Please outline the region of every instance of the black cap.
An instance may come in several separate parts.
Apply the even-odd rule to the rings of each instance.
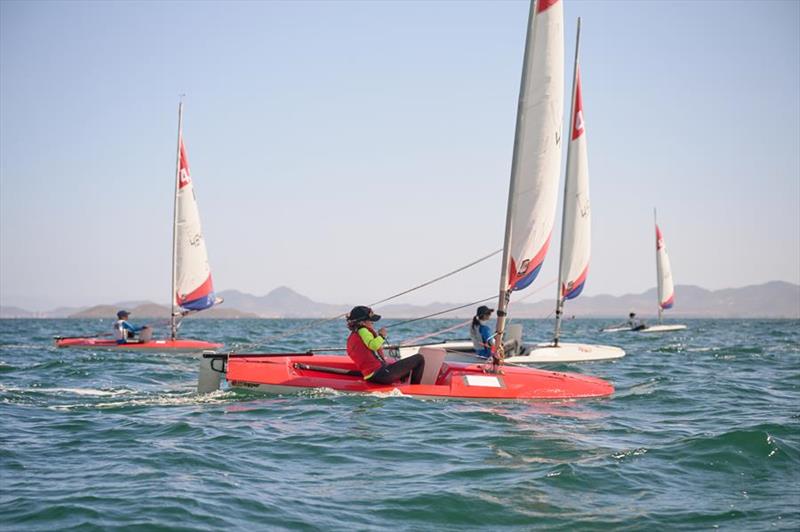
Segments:
[[[369,321],[376,322],[380,320],[381,316],[374,313],[371,308],[364,306],[355,306],[350,312],[347,317],[348,320],[353,321]]]
[[[117,312],[117,317],[121,320],[123,316],[127,317],[131,314],[127,311],[125,310],[121,310]]]
[[[634,312],[630,312],[629,315],[630,318],[634,317],[636,314]]]
[[[477,311],[476,313],[478,316],[490,314],[495,310],[484,305],[477,307]]]

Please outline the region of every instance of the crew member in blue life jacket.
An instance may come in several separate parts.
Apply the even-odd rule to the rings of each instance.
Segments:
[[[476,354],[481,357],[488,358],[492,355],[492,349],[495,343],[493,334],[489,326],[485,324],[490,318],[494,310],[486,306],[481,306],[477,308],[476,315],[473,319],[470,330],[470,334]]]
[[[114,332],[117,344],[134,343],[141,341],[134,338],[136,334],[151,329],[147,326],[136,327],[130,324],[127,320],[130,314],[128,311],[120,310],[117,314],[117,320],[114,325]]]
[[[382,384],[390,384],[406,378],[411,373],[410,384],[419,384],[424,371],[425,361],[422,355],[418,354],[396,361],[387,360],[384,356],[382,347],[388,336],[385,326],[376,332],[374,328],[374,322],[380,321],[381,316],[373,313],[371,308],[363,306],[355,306],[347,316],[347,325],[351,332],[347,341],[347,353],[361,372],[365,381]]]

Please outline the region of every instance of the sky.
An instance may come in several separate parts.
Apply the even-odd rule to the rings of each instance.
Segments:
[[[358,304],[375,301],[437,277],[502,247],[517,102],[528,9],[528,2],[336,2],[22,2],[0,1],[0,303],[35,310],[133,300],[169,301],[178,100],[184,94],[184,133],[216,290],[235,289],[259,295],[284,285],[321,302]],[[656,208],[677,283],[719,289],[782,280],[800,284],[800,1],[565,1],[565,91],[570,91],[576,17],[582,17],[581,66],[592,207],[592,259],[584,295],[639,293],[656,285],[653,209]],[[499,257],[397,301],[412,303],[472,301],[498,293],[500,262]],[[533,301],[555,297],[561,215],[559,208],[552,246],[539,277],[525,293]]]

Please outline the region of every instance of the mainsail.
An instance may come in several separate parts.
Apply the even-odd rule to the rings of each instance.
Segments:
[[[571,299],[577,297],[582,291],[588,273],[590,254],[590,211],[587,148],[582,109],[582,103],[579,67],[576,67],[574,108],[572,120],[572,129],[566,174],[562,239],[562,254],[560,272],[560,294],[563,299]]]
[[[661,231],[656,222],[656,254],[659,310],[659,318],[663,309],[668,309],[672,307],[674,303],[674,288],[670,264],[663,238]]]
[[[510,255],[507,289],[518,290],[527,287],[537,276],[549,247],[555,217],[562,150],[563,94],[564,86],[563,6],[560,0],[540,0],[531,8],[534,12],[530,19],[519,101],[511,180],[514,193],[509,199],[509,216],[511,220]]]
[[[509,193],[497,322],[498,344],[501,346],[510,291],[524,289],[534,280],[540,270],[549,247],[555,217],[562,148],[563,99],[564,79],[563,6],[560,0],[531,1],[519,98]]]
[[[206,309],[214,305],[216,301],[204,238],[202,232],[195,192],[191,176],[182,133],[182,102],[179,108],[179,125],[178,158],[176,185],[174,241],[174,265],[173,296],[174,304],[184,311],[197,311]]]
[[[575,58],[573,75],[572,108],[570,126],[570,133],[564,191],[564,202],[562,216],[562,233],[559,266],[559,280],[556,307],[556,318],[554,344],[558,346],[562,314],[564,301],[578,296],[583,289],[588,273],[590,253],[590,238],[591,228],[589,194],[588,161],[579,65],[580,17],[577,23]]]

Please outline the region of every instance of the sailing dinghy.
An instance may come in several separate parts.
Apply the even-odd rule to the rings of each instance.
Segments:
[[[647,326],[639,332],[645,333],[668,332],[686,329],[686,325],[680,324],[662,324],[662,315],[664,310],[672,308],[674,304],[675,295],[670,263],[662,234],[657,222],[655,209],[654,211],[654,217],[656,236],[656,259],[658,288],[657,292],[658,298],[658,325]]]
[[[278,393],[296,392],[313,388],[327,388],[343,392],[380,393],[396,392],[417,397],[510,400],[586,398],[611,395],[614,390],[612,384],[596,378],[576,374],[558,373],[522,367],[474,364],[445,361],[445,349],[424,348],[419,351],[426,360],[425,371],[420,384],[396,383],[385,385],[365,381],[348,357],[325,355],[291,354],[203,354],[197,388],[202,393],[217,389],[223,375],[229,386]],[[523,288],[531,283],[539,271],[548,247],[557,200],[557,185],[561,153],[561,126],[563,119],[563,8],[560,0],[531,1],[517,118],[504,252],[501,300],[505,300],[506,288]],[[508,235],[512,223],[517,236],[512,241]]]
[[[577,23],[576,49],[573,77],[571,128],[567,159],[562,217],[562,230],[559,266],[559,276],[556,301],[556,320],[553,341],[523,347],[522,353],[505,359],[510,364],[551,363],[613,359],[622,357],[626,354],[621,348],[611,346],[561,342],[559,338],[564,305],[565,301],[579,296],[583,289],[588,275],[590,252],[590,208],[587,145],[583,109],[579,63],[580,17]]]
[[[655,218],[656,214],[654,209],[654,216],[656,236],[657,293],[658,303],[658,325],[652,325],[634,328],[630,326],[616,326],[602,329],[602,332],[618,332],[633,331],[645,333],[653,333],[668,332],[686,329],[688,326],[681,324],[662,324],[662,318],[663,310],[670,309],[674,305],[675,295],[670,263],[667,253],[662,233]]]
[[[191,313],[202,311],[222,302],[215,294],[208,260],[206,247],[201,228],[199,213],[182,134],[182,122],[183,102],[179,106],[178,144],[174,201],[170,337],[166,339],[149,339],[145,341],[118,344],[116,340],[103,337],[55,337],[56,346],[61,347],[139,351],[195,352],[220,348],[223,344],[197,340],[176,338],[181,318]]]

